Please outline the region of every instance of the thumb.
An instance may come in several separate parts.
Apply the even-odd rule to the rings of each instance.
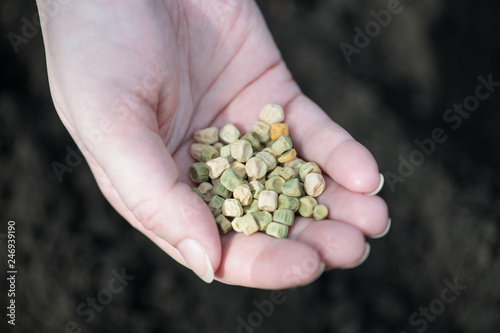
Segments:
[[[208,207],[198,195],[191,191],[189,185],[179,182],[177,166],[158,133],[153,129],[158,127],[146,125],[143,117],[131,120],[114,122],[113,130],[103,135],[101,143],[96,146],[88,147],[89,152],[110,181],[124,205],[126,211],[118,211],[123,217],[132,215],[144,228],[151,231],[179,251],[188,267],[207,283],[211,282],[220,262],[221,254],[220,238],[212,215]],[[93,131],[90,127],[82,131]]]

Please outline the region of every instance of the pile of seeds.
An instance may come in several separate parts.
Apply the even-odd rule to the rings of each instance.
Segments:
[[[304,217],[313,217],[320,221],[328,216],[327,206],[317,204],[316,198],[325,190],[325,181],[321,171],[316,163],[306,162],[298,157],[289,134],[288,125],[284,123],[284,112],[281,106],[274,104],[266,104],[258,116],[261,120],[253,124],[252,131],[242,136],[239,130],[232,124],[225,125],[220,131],[216,128],[212,127],[197,131],[194,135],[195,143],[191,145],[190,153],[198,162],[189,167],[189,175],[192,181],[199,185],[193,189],[208,205],[214,216],[220,232],[225,234],[232,230],[250,235],[258,231],[265,232],[269,235],[278,238],[287,238],[289,227],[293,225],[296,212]]]

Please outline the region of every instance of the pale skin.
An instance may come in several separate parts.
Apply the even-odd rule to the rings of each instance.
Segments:
[[[52,17],[41,17],[50,85],[55,106],[62,121],[83,153],[103,194],[110,203],[131,225],[149,238],[170,256],[208,282],[214,278],[223,283],[269,289],[281,289],[309,283],[321,273],[323,262],[328,270],[353,265],[363,257],[367,249],[365,237],[383,233],[388,223],[387,205],[380,197],[364,195],[375,190],[380,180],[378,167],[371,154],[302,93],[286,67],[256,4],[251,1],[159,1],[120,1],[74,0],[60,6],[60,11]],[[259,232],[250,236],[233,233],[221,238],[209,209],[191,189],[187,169],[194,161],[188,153],[194,131],[211,126],[221,127],[227,123],[234,123],[243,133],[249,131],[263,105],[270,102],[282,104],[294,143],[300,156],[319,165],[326,175],[327,191],[317,200],[331,209],[328,219],[316,223],[312,218],[297,218],[287,239],[275,239]],[[89,140],[96,133],[102,134],[102,140]],[[39,0],[39,8],[45,5]]]

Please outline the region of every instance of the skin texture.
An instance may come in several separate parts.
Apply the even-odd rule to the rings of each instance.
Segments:
[[[307,284],[321,272],[323,262],[327,269],[352,265],[362,258],[366,249],[365,236],[381,234],[387,227],[388,216],[386,204],[380,197],[363,195],[377,188],[379,181],[378,167],[371,154],[302,93],[290,75],[255,3],[250,1],[133,1],[129,0],[111,1],[86,0],[64,3],[53,17],[41,16],[50,85],[56,109],[62,121],[83,153],[103,194],[110,203],[130,224],[149,238],[177,261],[209,280],[210,276],[201,248],[205,250],[216,279],[224,283],[261,288],[276,289]],[[327,220],[314,223],[312,218],[297,218],[286,239],[275,239],[260,233],[249,236],[233,233],[220,237],[209,209],[196,194],[192,192],[187,170],[194,160],[188,155],[193,133],[199,129],[233,123],[244,133],[250,131],[262,106],[270,102],[282,105],[295,147],[302,158],[316,162],[324,172],[328,189],[317,201],[328,206],[331,212]],[[39,0],[39,8],[47,4]]]

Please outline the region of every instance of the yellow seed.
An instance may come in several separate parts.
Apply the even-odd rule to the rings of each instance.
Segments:
[[[264,177],[266,175],[268,167],[266,163],[261,158],[257,157],[251,157],[247,162],[245,167],[248,177],[255,179],[260,179]]]
[[[223,157],[219,157],[214,159],[213,159],[205,163],[209,171],[209,175],[211,179],[219,178],[223,172],[229,168],[230,168],[230,165],[227,159]]]
[[[199,130],[194,133],[194,138],[196,142],[206,144],[213,144],[217,142],[219,138],[219,132],[217,128],[215,127],[212,127],[200,130]]]
[[[283,108],[279,105],[271,103],[264,105],[259,114],[259,118],[263,121],[269,124],[277,123],[281,123],[284,119],[284,112]]]
[[[247,174],[245,165],[242,163],[235,161],[230,164],[230,168],[238,174],[242,179],[243,180],[247,178]]]
[[[193,158],[198,161],[201,161],[201,154],[204,149],[205,148],[209,145],[205,144],[199,143],[195,143],[191,145],[190,149],[190,153]]]
[[[271,124],[271,138],[272,140],[276,140],[280,138],[282,136],[289,136],[289,129],[287,124],[283,123],[273,123],[275,124]]]
[[[322,194],[325,189],[325,182],[324,178],[321,174],[315,173],[310,173],[305,177],[304,184],[304,188],[307,194],[312,197],[316,197]]]
[[[242,206],[246,206],[250,204],[252,202],[253,198],[249,185],[243,184],[236,187],[233,192],[233,195],[235,199],[239,200]]]
[[[283,153],[278,159],[278,160],[280,163],[284,163],[295,159],[297,155],[296,150],[292,148],[292,149],[289,150]]]

